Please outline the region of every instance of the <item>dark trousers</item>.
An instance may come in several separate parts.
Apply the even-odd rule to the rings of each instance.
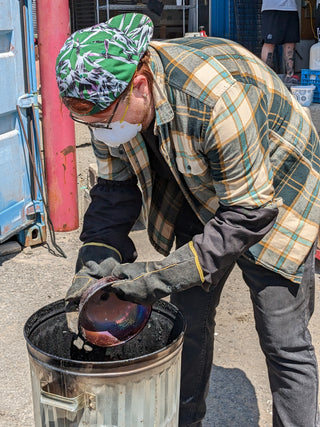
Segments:
[[[314,259],[313,249],[305,261],[305,272],[300,286],[271,271],[256,265],[242,257],[237,262],[242,271],[244,280],[249,287],[254,312],[256,328],[259,337],[261,348],[266,357],[270,386],[273,398],[273,427],[317,427],[317,410],[318,378],[316,357],[308,328],[308,324],[314,309],[314,288],[315,282]],[[183,292],[172,295],[171,300],[182,312],[185,317],[187,325],[182,356],[180,411],[179,427],[201,427],[206,408],[205,400],[207,395],[209,380],[213,357],[213,345],[216,310],[224,284],[232,268],[219,284],[208,292],[203,291],[201,287],[195,287]],[[177,247],[191,239],[186,235],[177,235]]]

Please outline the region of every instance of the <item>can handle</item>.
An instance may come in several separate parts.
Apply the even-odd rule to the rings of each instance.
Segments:
[[[87,406],[91,409],[96,409],[96,396],[92,394],[88,393],[83,393],[77,396],[72,398],[59,395],[51,393],[41,389],[40,394],[40,400],[41,404],[44,404],[58,408],[71,412],[76,412],[82,409]]]

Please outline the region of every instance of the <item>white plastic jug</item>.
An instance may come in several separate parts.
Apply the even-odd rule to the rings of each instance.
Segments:
[[[320,70],[320,42],[319,42],[315,44],[310,48],[310,49],[309,68],[312,70]]]

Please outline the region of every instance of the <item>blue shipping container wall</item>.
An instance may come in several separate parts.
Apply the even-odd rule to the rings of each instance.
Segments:
[[[232,0],[228,0],[221,2],[221,0],[211,0],[211,24],[210,35],[213,36],[225,38],[235,40],[235,30],[234,19],[235,21],[234,12],[234,4]]]
[[[20,243],[27,245],[45,242],[45,231],[43,211],[43,205],[40,193],[42,186],[42,173],[39,149],[39,122],[38,118],[35,67],[31,0],[0,0],[0,115],[0,244],[16,234]]]
[[[228,0],[221,2],[221,0],[211,0],[211,31],[210,35],[230,39],[238,42],[258,56],[260,56],[261,50],[261,10],[262,0]]]

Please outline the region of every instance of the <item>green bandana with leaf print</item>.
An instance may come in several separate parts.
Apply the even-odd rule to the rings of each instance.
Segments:
[[[96,108],[89,115],[104,109],[113,103],[123,92],[132,78],[137,68],[139,61],[147,49],[153,34],[153,24],[148,16],[136,13],[129,13],[115,16],[108,21],[88,28],[77,31],[68,38],[61,49],[56,62],[56,77],[60,95],[88,100],[95,104]]]

